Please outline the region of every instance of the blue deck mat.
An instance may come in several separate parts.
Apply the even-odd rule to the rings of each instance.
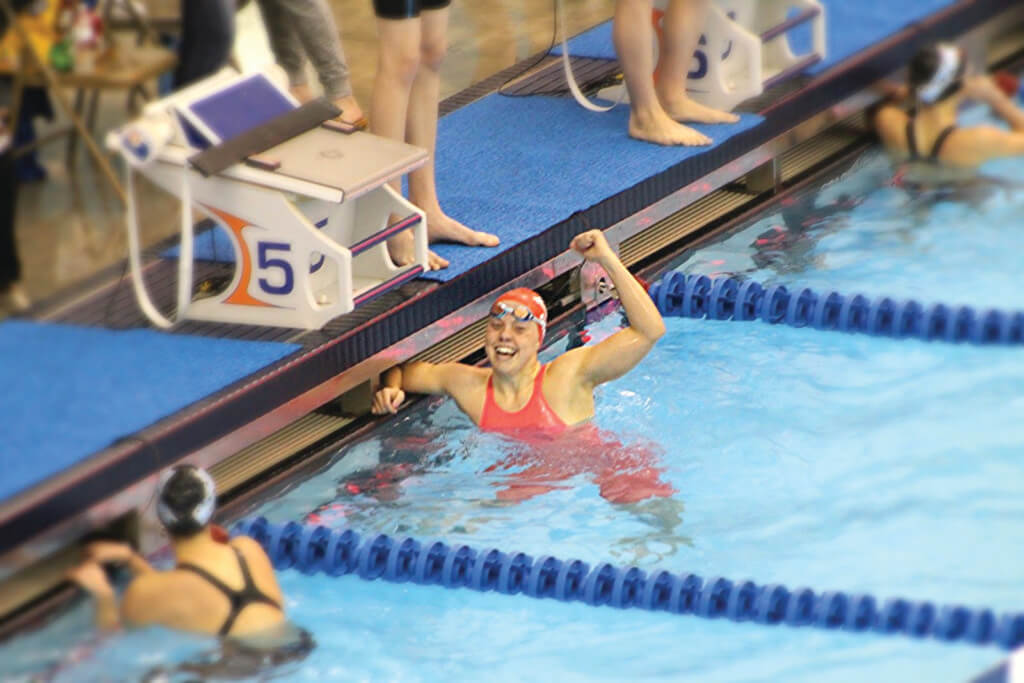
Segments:
[[[119,331],[8,320],[0,325],[0,382],[4,388],[0,409],[4,424],[0,441],[0,502],[81,461],[120,438],[136,432],[295,351],[298,345],[185,336],[146,330]]]
[[[574,212],[590,207],[712,147],[665,147],[637,141],[627,135],[629,108],[620,106],[608,113],[590,113],[568,98],[540,97],[515,98],[492,94],[443,118],[439,124],[437,168],[436,173],[441,203],[447,213],[470,227],[498,234],[506,249],[571,216]],[[497,250],[436,243],[433,250],[451,262],[450,268],[428,274],[432,278],[446,281],[493,257]],[[737,124],[694,126],[719,143],[762,122],[763,118],[747,114]]]
[[[450,268],[426,274],[427,278],[446,282],[564,219],[712,147],[663,147],[633,140],[627,134],[628,107],[619,107],[604,115],[583,110],[572,99],[545,97],[515,98],[492,94],[440,119],[436,173],[441,203],[449,215],[474,228],[498,234],[503,243],[499,249],[478,248],[452,244],[433,244],[432,249],[451,262]],[[230,260],[233,253],[227,233],[221,228],[196,236],[196,259]],[[738,124],[695,126],[719,143],[762,122],[762,118],[746,114]]]
[[[826,12],[826,58],[808,70],[811,73],[821,73],[835,64],[868,47],[908,25],[953,4],[955,0],[910,0],[906,2],[893,2],[889,0],[821,0]],[[569,39],[569,51],[572,56],[609,59],[618,59],[612,41],[612,28],[610,20]],[[793,32],[792,48],[797,55],[810,51],[809,31],[803,26]],[[551,50],[553,54],[562,54],[560,45]]]

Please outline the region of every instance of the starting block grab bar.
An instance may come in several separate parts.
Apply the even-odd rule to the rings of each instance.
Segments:
[[[388,185],[427,160],[425,150],[360,132],[340,131],[330,126],[316,126],[258,153],[274,163],[248,164],[248,157],[211,175],[201,173],[189,162],[205,149],[215,152],[268,121],[278,124],[299,107],[284,87],[265,74],[227,75],[220,73],[148,107],[144,118],[108,136],[107,145],[125,157],[130,198],[126,217],[133,282],[140,308],[155,326],[166,328],[181,319],[313,329],[422,274],[427,267],[426,215]],[[137,172],[182,201],[176,318],[165,317],[151,300],[142,277],[138,220],[133,176]],[[200,298],[193,297],[193,209],[208,215],[230,238],[235,266],[231,282],[221,292]],[[412,231],[414,262],[406,266],[395,266],[385,241],[404,231]]]
[[[694,100],[720,110],[731,111],[743,101],[762,94],[764,90],[791,78],[824,59],[826,55],[825,10],[818,0],[716,0],[710,7],[686,83],[687,92]],[[791,31],[810,23],[811,51],[804,54],[794,54],[790,41],[785,38]],[[662,22],[669,0],[654,0],[652,20],[655,32],[657,53],[664,38]],[[597,98],[614,102],[629,100],[623,84],[599,90]]]

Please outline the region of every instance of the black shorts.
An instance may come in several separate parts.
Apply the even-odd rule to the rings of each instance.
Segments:
[[[450,5],[451,0],[373,0],[375,13],[378,18],[391,19],[402,19],[420,16],[421,10],[435,10],[442,9]]]

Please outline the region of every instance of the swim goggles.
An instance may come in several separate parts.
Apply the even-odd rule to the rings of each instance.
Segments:
[[[540,326],[542,335],[546,327],[545,321],[537,316],[524,304],[513,304],[507,301],[497,301],[492,307],[490,311],[490,317],[497,319],[501,319],[510,315],[517,321],[522,323],[535,322]]]

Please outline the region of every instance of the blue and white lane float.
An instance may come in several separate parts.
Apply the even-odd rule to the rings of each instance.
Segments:
[[[670,316],[742,321],[761,320],[768,323],[888,337],[989,345],[1024,345],[1024,312],[1009,312],[993,309],[977,310],[969,306],[952,306],[940,303],[925,305],[913,300],[903,300],[887,296],[871,297],[861,294],[846,295],[835,291],[818,292],[806,287],[787,288],[783,285],[764,286],[753,280],[742,281],[728,276],[713,277],[672,272],[651,286],[649,293],[661,313]]]
[[[469,589],[568,601],[579,601],[594,606],[642,609],[768,625],[809,626],[824,629],[926,638],[977,645],[993,645],[1010,650],[1024,643],[1024,613],[997,614],[991,609],[891,598],[883,602],[870,595],[830,591],[819,592],[805,587],[792,590],[778,584],[761,585],[751,581],[734,581],[720,577],[706,578],[687,573],[677,574],[664,570],[647,572],[635,567],[619,568],[605,562],[592,567],[583,561],[545,556],[535,558],[523,553],[419,541],[413,538],[392,538],[381,533],[364,537],[353,531],[289,522],[279,526],[259,517],[242,520],[232,528],[232,536],[248,535],[262,545],[277,569],[295,568],[306,574],[324,573],[331,576],[353,574],[365,579]]]

